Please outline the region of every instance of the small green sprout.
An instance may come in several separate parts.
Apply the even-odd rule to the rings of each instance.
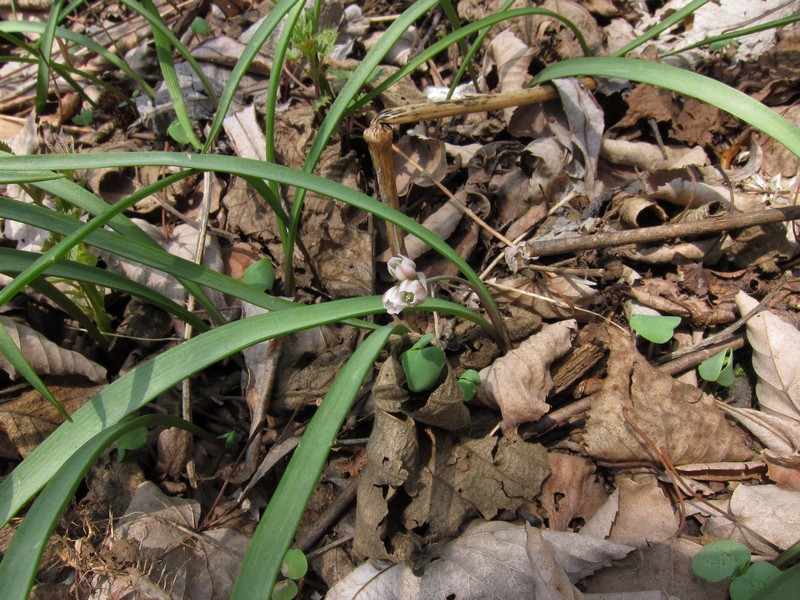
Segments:
[[[749,564],[751,556],[749,549],[744,545],[738,542],[727,540],[722,540],[709,543],[693,556],[690,562],[693,572],[699,577],[711,582],[717,582],[736,576],[744,571]]]
[[[203,18],[199,17],[195,17],[190,26],[191,31],[196,35],[207,35],[211,33],[211,28],[207,22]]]
[[[481,381],[479,373],[473,369],[469,369],[463,373],[457,382],[462,389],[464,394],[463,402],[468,402],[473,398]]]
[[[286,554],[281,569],[281,573],[286,579],[277,582],[273,589],[272,596],[272,600],[291,600],[299,595],[299,587],[297,582],[305,577],[308,569],[308,563],[307,558],[301,549],[289,549]]]
[[[187,145],[191,144],[191,139],[180,122],[176,120],[169,125],[166,133],[175,141],[180,144]]]
[[[93,110],[89,109],[85,109],[73,118],[72,121],[75,125],[80,126],[90,126],[93,121]]]
[[[217,440],[218,439],[224,440],[225,448],[229,450],[233,449],[238,443],[239,439],[238,434],[234,431],[230,431],[217,436]]]
[[[421,392],[431,389],[439,379],[446,362],[445,354],[440,348],[433,346],[428,346],[434,338],[433,334],[428,334],[423,337],[407,351],[401,355],[400,360],[406,376],[408,388],[414,392]]]
[[[698,373],[705,381],[714,382],[725,387],[729,387],[733,382],[734,378],[733,357],[733,352],[731,348],[727,348],[704,361],[698,366]]]
[[[243,281],[248,284],[261,290],[270,291],[274,285],[275,281],[275,271],[270,259],[263,259],[255,262],[246,269],[243,275]]]
[[[651,342],[658,344],[662,344],[668,341],[673,337],[675,328],[682,322],[680,317],[656,315],[644,315],[636,314],[631,316],[629,323],[632,329],[643,338]]]
[[[148,431],[144,426],[133,430],[123,435],[117,439],[115,444],[117,448],[117,462],[124,460],[125,455],[128,450],[135,450],[144,446],[147,441]]]

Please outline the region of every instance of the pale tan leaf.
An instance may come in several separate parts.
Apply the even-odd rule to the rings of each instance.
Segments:
[[[763,445],[782,457],[790,455],[800,450],[800,421],[785,416],[772,414],[758,410],[746,408],[741,408],[719,403],[718,405],[721,409],[738,422],[760,440]]]
[[[438,548],[419,564],[423,573],[418,577],[408,565],[395,565],[381,570],[368,563],[363,564],[337,583],[327,594],[326,600],[426,600],[430,598],[454,597],[463,600],[476,600],[488,598],[533,598],[535,585],[526,548],[526,532],[523,526],[498,521],[474,523],[456,539]],[[555,542],[551,544],[551,532],[544,531],[542,535],[560,567],[575,581],[629,553],[633,548],[601,540],[587,541],[578,534],[560,534]],[[571,536],[571,544],[561,536]]]
[[[518,348],[511,351],[480,372],[481,382],[478,392],[480,399],[488,404],[498,406],[503,416],[502,427],[505,433],[511,435],[515,434],[519,424],[539,420],[551,407],[544,401],[552,388],[552,381],[549,369],[552,362],[570,350],[572,334],[577,327],[576,321],[570,320],[547,326],[540,332],[522,342]]]
[[[630,479],[622,479],[619,483],[619,511],[608,539],[616,542],[643,548],[654,542],[675,537],[679,522],[671,503],[653,476],[642,482],[637,482]]]
[[[12,318],[0,316],[0,323],[6,330],[36,372],[41,375],[81,375],[96,383],[106,383],[106,369],[76,352],[61,348],[49,340],[42,334],[31,328],[15,322]],[[0,369],[6,372],[13,379],[18,378],[18,373],[4,355],[0,353]]]
[[[255,105],[251,104],[246,108],[227,117],[223,121],[223,126],[237,156],[263,161],[266,161],[266,139],[257,117]]]
[[[705,534],[721,539],[731,537],[747,544],[757,551],[772,554],[775,547],[784,551],[800,540],[800,492],[783,489],[775,485],[740,485],[734,490],[728,510],[735,518],[738,525],[733,523],[726,517],[716,514],[712,515],[705,528]]]
[[[759,379],[755,389],[763,411],[800,420],[800,332],[793,326],[785,322],[769,311],[762,311],[747,322],[747,337],[753,351],[752,362]],[[740,291],[736,296],[736,302],[742,316],[758,306],[759,302]]]
[[[405,196],[413,185],[424,187],[431,187],[443,180],[447,172],[447,164],[445,146],[441,140],[417,135],[405,135],[397,141],[397,147],[407,159],[399,153],[393,153],[393,161],[398,195]]]
[[[526,550],[534,577],[534,591],[533,596],[538,600],[582,600],[586,597],[573,585],[565,571],[558,564],[543,537],[542,531],[526,524]]]
[[[488,74],[493,66],[497,68],[498,85],[501,92],[522,89],[527,83],[530,78],[528,74],[528,68],[534,55],[534,50],[517,37],[510,29],[506,29],[497,35],[490,43],[484,59],[483,72]],[[504,109],[504,116],[507,124],[516,109],[512,107]]]

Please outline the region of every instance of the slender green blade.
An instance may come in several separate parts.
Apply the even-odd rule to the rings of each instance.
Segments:
[[[235,600],[249,600],[257,597],[268,599],[280,570],[284,555],[291,545],[297,528],[341,426],[377,356],[393,333],[400,333],[404,328],[396,326],[386,326],[370,335],[353,354],[334,381],[311,421],[291,459],[261,520],[242,563],[231,597]]]
[[[55,0],[52,6],[41,37],[39,41],[39,51],[41,58],[37,66],[36,99],[36,113],[39,114],[44,110],[47,100],[50,78],[50,72],[49,65],[51,61],[52,51],[52,47],[61,10],[64,0]]]
[[[800,129],[776,112],[741,92],[713,79],[668,65],[630,58],[613,58],[604,57],[571,59],[545,68],[534,78],[533,83],[537,84],[559,78],[583,76],[615,77],[645,83],[672,90],[707,102],[739,118],[774,138],[796,155],[800,157]]]

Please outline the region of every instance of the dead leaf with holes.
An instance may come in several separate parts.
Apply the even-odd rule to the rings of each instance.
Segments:
[[[614,327],[606,326],[598,331],[598,341],[608,349],[607,372],[600,391],[593,396],[587,418],[583,443],[585,451],[595,459],[617,462],[645,461],[658,465],[663,461],[654,453],[654,448],[663,448],[674,465],[703,462],[749,461],[754,455],[745,433],[727,420],[713,398],[703,393],[697,388],[677,380],[653,367],[636,349],[628,335]]]
[[[571,349],[571,337],[577,327],[576,321],[571,320],[547,326],[540,332],[522,342],[519,347],[511,351],[480,372],[481,382],[478,392],[480,400],[489,405],[499,407],[503,416],[502,427],[507,436],[516,434],[517,427],[522,423],[536,421],[549,411],[550,407],[545,401],[552,387],[552,381],[549,370],[551,363]]]
[[[547,520],[548,529],[556,531],[567,531],[572,527],[575,520],[584,523],[588,522],[599,508],[607,499],[608,495],[598,478],[595,464],[583,457],[555,452],[549,452],[548,457],[551,473],[543,485],[540,500],[542,508],[542,517]]]

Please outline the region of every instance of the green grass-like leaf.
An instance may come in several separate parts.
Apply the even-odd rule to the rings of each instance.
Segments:
[[[533,80],[534,85],[558,78],[582,76],[615,77],[645,83],[672,90],[707,102],[739,118],[774,138],[796,155],[800,157],[800,129],[774,111],[743,93],[708,77],[667,65],[630,58],[582,58],[569,60],[544,68]]]

